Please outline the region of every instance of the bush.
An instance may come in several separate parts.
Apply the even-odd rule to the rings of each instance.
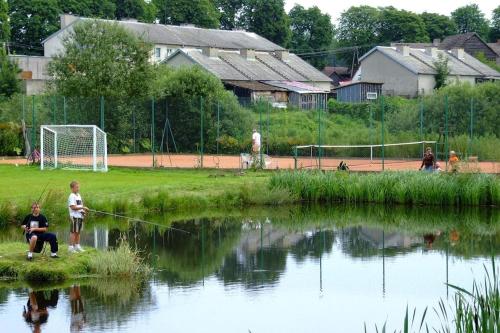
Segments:
[[[20,126],[15,124],[11,122],[12,123],[0,123],[0,155],[7,156],[19,156],[23,151],[23,143],[22,130]]]

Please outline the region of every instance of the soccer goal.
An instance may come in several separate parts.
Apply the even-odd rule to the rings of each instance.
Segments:
[[[54,169],[58,168],[99,171],[107,171],[107,144],[106,133],[96,126],[92,125],[43,125],[40,132],[41,152],[41,169]]]
[[[406,163],[408,167],[414,168],[414,162],[421,160],[426,147],[431,147],[437,157],[437,141],[417,141],[415,142],[406,142],[382,144],[362,145],[304,145],[294,147],[295,169],[335,169],[343,160],[351,168],[362,170],[377,170],[379,165],[383,164],[388,165],[395,165],[400,164],[402,169]]]

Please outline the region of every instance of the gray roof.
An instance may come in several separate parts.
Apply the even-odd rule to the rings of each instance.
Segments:
[[[284,62],[280,60],[274,56],[268,53],[256,53],[256,58],[270,68],[281,75],[287,80],[296,81],[307,81],[309,80]]]
[[[330,78],[298,56],[294,54],[290,53],[286,62],[286,64],[292,68],[303,76],[307,78],[311,81],[322,82],[333,82]]]
[[[221,52],[219,55],[220,58],[232,66],[245,75],[248,79],[253,80],[287,80],[283,76],[272,70],[264,64],[256,59],[254,60],[248,60],[244,58],[239,54],[226,52]]]
[[[498,55],[496,56],[500,56],[500,42],[495,42],[497,43],[488,43],[488,46]]]
[[[180,26],[144,23],[132,21],[101,20],[112,23],[116,23],[122,26],[148,41],[157,44],[174,45],[178,45],[182,47],[204,47],[209,46],[224,49],[241,49],[246,48],[264,51],[284,50],[282,47],[254,33],[241,30],[228,30],[208,29],[191,26]],[[44,42],[56,36],[63,31],[67,30],[74,24],[80,21],[90,19],[81,17],[73,23],[53,34],[43,41]]]
[[[435,59],[424,52],[426,50],[410,48],[410,56],[405,56],[397,51],[395,47],[385,47],[377,46],[368,52],[360,58],[361,62],[373,52],[378,51],[395,61],[415,74],[427,74],[432,75],[436,74],[433,64]],[[488,77],[500,77],[500,73],[489,67],[483,64],[479,61],[465,52],[464,53],[464,59],[459,59],[454,56],[451,51],[437,50],[437,53],[448,57],[448,64],[450,71],[450,75],[472,76],[479,77],[487,76]]]
[[[439,48],[444,49],[460,48],[464,48],[464,47],[468,40],[475,36],[476,36],[481,40],[482,40],[477,33],[473,32],[469,32],[469,33],[458,34],[450,36],[448,36],[440,43]]]
[[[183,53],[196,63],[200,65],[207,70],[222,80],[247,80],[248,78],[226,62],[219,58],[211,58],[204,55],[198,50],[179,50],[175,53]],[[175,54],[171,56],[172,58]]]

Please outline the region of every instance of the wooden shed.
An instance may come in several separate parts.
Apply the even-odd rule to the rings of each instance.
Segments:
[[[336,91],[337,100],[341,102],[349,102],[353,103],[360,102],[364,102],[370,99],[377,99],[382,93],[382,87],[383,83],[378,82],[357,81],[346,84],[334,88],[335,93]]]

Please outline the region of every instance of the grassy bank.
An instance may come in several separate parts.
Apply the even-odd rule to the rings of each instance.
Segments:
[[[5,279],[25,280],[32,282],[54,282],[93,276],[96,277],[109,277],[132,278],[148,276],[150,269],[144,265],[138,254],[130,249],[127,244],[122,244],[115,249],[107,251],[100,251],[90,248],[86,248],[86,252],[74,254],[68,253],[66,245],[61,244],[59,254],[60,258],[56,259],[49,258],[49,249],[46,254],[34,254],[34,261],[27,261],[25,255],[27,248],[27,244],[22,242],[8,242],[4,243],[0,243],[0,278]]]
[[[73,179],[81,182],[81,193],[87,206],[100,210],[124,213],[140,213],[185,210],[202,210],[213,207],[236,207],[244,205],[268,203],[281,203],[285,200],[290,200],[290,195],[281,193],[281,190],[269,191],[262,191],[269,179],[270,173],[250,172],[244,175],[238,173],[209,170],[145,170],[114,168],[107,173],[98,173],[79,171],[56,170],[43,172],[33,167],[19,167],[0,164],[0,225],[18,221],[29,212],[30,202],[38,199],[46,187],[41,199],[45,214],[53,220],[64,220],[67,214],[66,199],[69,194],[69,184]]]
[[[481,174],[435,174],[420,172],[390,172],[374,174],[344,173],[298,172],[281,172],[273,174],[270,183],[271,188],[286,190],[305,202],[324,203],[344,202],[349,203],[360,203],[364,202],[390,204],[428,205],[451,206],[468,206],[491,205],[500,206],[500,179],[496,176]]]

